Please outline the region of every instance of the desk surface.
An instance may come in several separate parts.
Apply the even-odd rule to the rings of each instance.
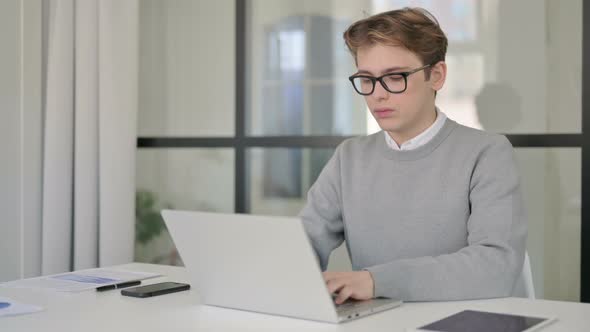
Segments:
[[[73,294],[23,289],[0,288],[0,296],[5,296],[20,302],[39,305],[45,308],[43,312],[22,316],[0,318],[0,331],[89,331],[201,331],[259,331],[263,330],[322,331],[406,331],[465,309],[470,309],[541,316],[558,317],[559,321],[547,327],[542,331],[584,331],[590,329],[590,304],[511,298],[471,301],[424,303],[406,303],[398,308],[339,325],[248,312],[200,305],[196,290],[143,299],[122,296],[119,291],[110,291],[98,293],[93,291]],[[145,284],[168,280],[182,282],[189,281],[184,268],[134,263],[120,266],[125,269],[160,273],[166,277],[148,280]]]

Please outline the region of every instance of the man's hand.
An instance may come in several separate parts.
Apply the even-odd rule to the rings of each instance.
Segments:
[[[353,272],[324,272],[323,276],[330,294],[338,294],[335,300],[336,304],[341,304],[350,298],[357,300],[367,300],[373,298],[374,294],[374,281],[369,271],[355,271]]]

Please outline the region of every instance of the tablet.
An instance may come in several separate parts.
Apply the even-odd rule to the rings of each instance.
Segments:
[[[553,318],[546,318],[488,312],[470,310],[466,310],[450,316],[418,328],[418,331],[460,332],[476,331],[481,332],[503,331],[504,332],[525,332],[535,331],[551,323],[557,319]]]

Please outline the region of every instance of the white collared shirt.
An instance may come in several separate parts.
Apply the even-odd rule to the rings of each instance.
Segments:
[[[409,150],[413,150],[427,143],[441,130],[444,125],[447,118],[446,115],[437,108],[436,109],[437,115],[434,123],[428,128],[420,134],[413,138],[403,143],[400,147],[390,136],[387,131],[384,131],[385,136],[387,144],[391,149],[405,151]]]

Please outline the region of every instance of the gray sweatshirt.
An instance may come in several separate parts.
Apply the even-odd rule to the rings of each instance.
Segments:
[[[322,270],[326,269],[330,253],[345,240],[354,270],[368,270],[375,281],[375,297],[387,297],[410,301],[458,300],[509,296],[522,269],[526,244],[527,224],[517,171],[514,160],[512,146],[504,136],[488,133],[460,125],[448,118],[442,129],[425,145],[411,151],[396,151],[389,148],[381,132],[368,136],[349,139],[340,144],[308,193],[307,203],[300,214],[307,233],[318,257]]]

